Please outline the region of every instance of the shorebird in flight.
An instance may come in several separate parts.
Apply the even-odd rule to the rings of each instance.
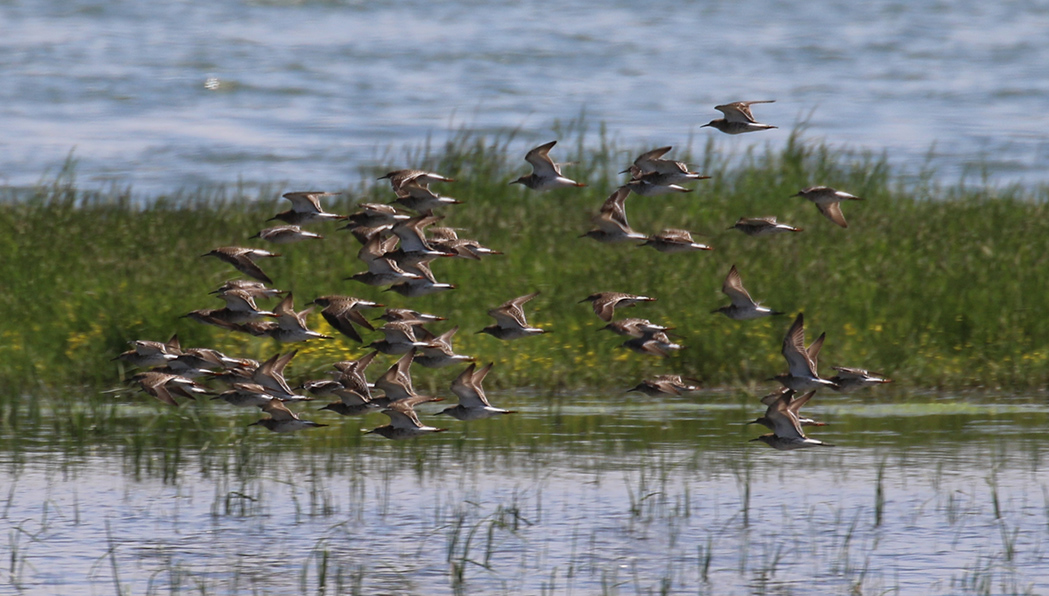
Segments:
[[[544,329],[529,326],[522,305],[539,295],[539,291],[518,297],[504,303],[496,308],[489,310],[488,314],[496,320],[496,324],[486,327],[477,333],[486,333],[503,340],[512,340],[545,333]]]
[[[734,264],[723,282],[722,292],[730,298],[731,304],[711,311],[715,313],[721,313],[734,320],[749,320],[768,316],[785,314],[767,307],[761,306],[754,301],[744,287],[739,273]]]
[[[863,199],[854,195],[825,186],[815,186],[804,189],[792,196],[802,197],[815,203],[821,214],[840,227],[847,229],[848,225],[842,213],[840,205],[841,201],[862,201]]]
[[[640,246],[650,246],[659,252],[668,253],[678,253],[700,251],[710,251],[714,248],[694,241],[690,232],[686,230],[667,228],[656,234],[648,237]]]
[[[770,446],[779,450],[792,450],[820,446],[834,446],[828,443],[807,437],[802,431],[800,422],[795,412],[801,408],[814,394],[814,390],[796,399],[793,392],[785,392],[771,400],[762,422],[761,417],[756,421],[771,426],[773,433],[763,435],[751,440],[763,442]]]
[[[480,419],[515,413],[515,411],[492,407],[485,394],[482,384],[485,377],[490,371],[495,363],[491,363],[477,371],[475,363],[471,363],[451,384],[451,390],[459,399],[459,404],[445,409],[437,414],[448,415],[463,421]]]
[[[423,425],[414,409],[416,405],[429,402],[442,401],[442,398],[420,395],[397,401],[392,402],[381,412],[390,418],[390,424],[367,431],[367,434],[378,434],[389,439],[398,440],[413,438],[421,435],[442,432],[448,429]]]
[[[800,232],[804,229],[777,222],[777,217],[769,217],[749,218],[743,217],[739,218],[733,226],[727,229],[737,229],[749,236],[762,236],[788,232]]]
[[[700,127],[712,127],[726,134],[737,134],[777,128],[776,126],[759,123],[753,117],[750,106],[754,104],[773,103],[775,100],[764,100],[760,101],[741,101],[715,106],[716,110],[720,111],[724,114],[723,118],[713,120]]]
[[[789,372],[775,377],[781,384],[797,392],[804,392],[824,387],[833,388],[837,385],[832,381],[820,378],[817,373],[817,358],[812,352],[812,345],[807,349],[804,344],[804,325],[803,314],[799,313],[783,340],[782,353],[788,364]],[[813,345],[822,346],[823,335]],[[818,354],[819,346],[813,351]]]
[[[327,425],[305,420],[301,420],[296,414],[292,412],[278,399],[272,399],[265,405],[260,408],[265,412],[270,415],[270,418],[266,418],[250,424],[249,426],[262,426],[273,432],[283,433],[296,431],[310,428],[323,427]]]
[[[569,179],[561,174],[560,164],[556,163],[548,156],[549,150],[556,145],[557,141],[555,140],[534,148],[527,153],[525,159],[532,167],[533,172],[515,180],[510,184],[521,184],[533,190],[544,191],[572,187],[582,187],[587,185]]]
[[[601,292],[592,294],[579,302],[591,302],[594,313],[603,321],[610,322],[614,316],[614,312],[617,307],[623,307],[632,306],[642,302],[649,302],[656,301],[656,298],[649,297],[618,292]]]

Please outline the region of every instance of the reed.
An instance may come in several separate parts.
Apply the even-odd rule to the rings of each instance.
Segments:
[[[719,289],[729,266],[736,264],[752,294],[769,306],[791,313],[804,312],[811,333],[828,332],[821,364],[868,367],[896,378],[899,387],[940,389],[993,388],[1022,391],[1046,386],[1049,357],[1049,304],[1040,299],[1049,252],[1048,190],[934,183],[931,175],[894,172],[880,156],[846,151],[807,140],[796,130],[785,147],[727,155],[714,140],[695,153],[677,153],[713,177],[686,195],[629,198],[628,211],[634,228],[651,234],[664,227],[688,228],[717,249],[712,253],[668,255],[630,245],[603,245],[578,236],[589,228],[589,218],[617,183],[615,174],[645,148],[618,149],[603,136],[566,126],[556,158],[577,162],[565,172],[590,184],[584,190],[534,194],[506,183],[527,170],[516,138],[461,134],[440,147],[412,151],[392,167],[430,167],[460,180],[440,189],[465,203],[445,212],[447,223],[507,254],[479,261],[445,260],[434,264],[435,275],[459,288],[440,295],[410,300],[344,279],[360,269],[356,242],[333,225],[316,227],[327,239],[281,247],[284,256],[263,265],[279,288],[294,292],[298,309],[320,294],[344,293],[440,314],[461,327],[455,347],[497,365],[487,382],[494,388],[529,387],[549,392],[629,387],[644,375],[673,371],[699,377],[712,386],[746,386],[774,375],[784,367],[779,348],[789,317],[739,323],[709,313],[727,301]],[[136,199],[127,190],[87,191],[78,186],[72,161],[55,179],[17,198],[12,190],[0,206],[0,381],[21,391],[4,394],[3,402],[27,393],[65,392],[71,387],[110,388],[130,372],[111,360],[132,339],[164,340],[177,332],[184,346],[212,346],[237,356],[262,358],[294,347],[236,334],[179,318],[191,310],[222,305],[206,293],[236,273],[228,265],[198,257],[215,246],[246,243],[282,205],[280,187],[251,192],[237,186]],[[659,298],[623,313],[675,326],[686,349],[665,361],[629,353],[580,300],[592,291],[631,291]],[[552,333],[509,343],[472,333],[491,322],[485,311],[513,297],[537,289],[543,293],[528,306],[529,320]],[[813,183],[843,188],[868,200],[844,207],[850,228],[838,229],[793,193]],[[299,346],[293,374],[309,375],[335,361],[365,353],[360,345],[344,337]],[[775,215],[806,230],[786,237],[752,238],[727,229],[739,216]],[[390,191],[367,170],[360,184],[326,207],[348,213],[358,201],[386,201]],[[10,406],[0,405],[0,423],[15,416]],[[310,325],[329,331],[315,313]]]

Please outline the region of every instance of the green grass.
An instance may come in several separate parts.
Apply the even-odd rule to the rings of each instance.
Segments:
[[[589,228],[589,217],[617,184],[616,173],[646,147],[619,148],[570,126],[559,129],[555,159],[576,161],[565,173],[590,184],[586,189],[536,194],[506,183],[528,170],[520,155],[528,144],[509,137],[486,138],[465,133],[438,149],[425,148],[391,160],[388,167],[429,167],[460,180],[439,189],[465,203],[445,212],[447,223],[507,254],[477,262],[461,260],[434,262],[436,277],[459,285],[447,294],[410,300],[342,279],[364,268],[356,259],[357,243],[331,225],[315,227],[327,240],[279,247],[285,256],[262,264],[279,288],[294,291],[299,309],[317,295],[343,293],[436,313],[461,326],[456,349],[497,364],[488,385],[545,390],[620,389],[651,373],[674,371],[701,378],[710,386],[751,386],[783,370],[780,344],[791,317],[737,323],[709,312],[727,302],[719,287],[731,264],[737,265],[753,297],[788,313],[805,312],[809,339],[825,331],[828,337],[820,361],[826,374],[832,364],[875,369],[897,379],[897,388],[1030,390],[1044,388],[1049,378],[1049,303],[1043,299],[1049,255],[1048,190],[935,184],[932,176],[895,173],[881,157],[854,153],[803,140],[797,131],[783,150],[755,149],[740,155],[725,155],[714,140],[694,155],[676,154],[713,177],[685,196],[630,197],[627,208],[634,228],[650,234],[669,226],[705,233],[715,252],[671,256],[628,245],[605,245],[577,237]],[[288,373],[297,378],[319,374],[332,361],[364,353],[348,339],[283,346],[269,340],[235,335],[178,317],[191,310],[222,305],[206,293],[236,273],[228,265],[198,256],[219,245],[263,245],[247,239],[286,203],[277,197],[284,189],[198,191],[138,199],[125,192],[84,191],[77,186],[72,163],[53,180],[16,199],[12,190],[0,207],[0,377],[8,396],[114,386],[127,372],[110,360],[132,339],[164,340],[177,331],[184,346],[214,346],[232,355],[265,358],[279,350],[302,349]],[[657,296],[658,301],[621,312],[676,326],[687,349],[665,361],[628,352],[579,299],[605,289]],[[491,322],[485,312],[509,298],[535,290],[543,293],[526,308],[531,322],[550,329],[549,335],[507,343],[472,333]],[[868,199],[843,206],[850,228],[838,229],[793,192],[816,183],[841,188]],[[806,228],[803,234],[753,239],[727,229],[738,217],[767,215]],[[343,199],[328,204],[329,210],[346,213],[359,201],[387,201],[392,194],[369,170]],[[420,386],[444,386],[458,371],[418,371]],[[312,326],[324,329],[322,318],[312,315]]]

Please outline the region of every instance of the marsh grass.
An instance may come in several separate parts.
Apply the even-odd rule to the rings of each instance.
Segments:
[[[712,386],[751,386],[783,368],[779,347],[789,317],[738,323],[709,313],[725,301],[719,286],[730,265],[737,264],[751,293],[766,304],[789,313],[805,312],[810,335],[829,334],[821,362],[881,370],[897,380],[897,386],[942,389],[978,388],[1045,389],[1049,367],[1049,303],[1041,299],[1049,256],[1047,190],[935,184],[931,176],[894,173],[880,156],[850,152],[807,140],[796,130],[782,150],[756,148],[730,156],[712,139],[699,151],[677,153],[713,177],[688,195],[629,199],[630,222],[641,232],[676,226],[706,234],[714,253],[667,255],[629,245],[603,245],[578,237],[639,148],[622,149],[575,123],[561,124],[557,159],[577,162],[567,170],[591,186],[579,191],[530,194],[506,182],[528,169],[514,135],[486,137],[463,132],[438,148],[428,146],[391,161],[390,167],[416,166],[435,169],[460,180],[440,189],[466,203],[445,212],[446,222],[507,255],[478,261],[435,262],[437,277],[459,285],[455,291],[411,301],[342,279],[359,270],[356,242],[333,226],[317,228],[327,240],[279,247],[284,256],[263,264],[277,287],[294,292],[298,309],[321,294],[345,293],[440,314],[461,327],[456,349],[497,364],[488,382],[492,388],[528,387],[550,392],[623,389],[644,375],[673,371],[699,377]],[[191,310],[222,305],[206,293],[236,273],[225,264],[199,256],[218,245],[245,244],[282,205],[280,190],[213,189],[138,199],[125,190],[89,191],[79,188],[72,161],[55,179],[0,205],[0,379],[9,390],[0,395],[0,424],[12,426],[39,413],[27,393],[68,403],[113,386],[130,373],[111,359],[132,339],[164,340],[177,331],[184,346],[211,346],[234,355],[261,359],[295,347],[301,351],[288,372],[299,379],[322,373],[330,362],[363,354],[362,347],[344,338],[289,347],[204,326],[180,317]],[[579,299],[603,289],[644,293],[660,300],[623,312],[675,326],[687,349],[664,361],[624,351]],[[508,344],[473,332],[490,323],[485,311],[507,299],[536,289],[543,292],[528,308],[529,319],[552,333]],[[836,228],[793,192],[815,183],[844,188],[868,200],[844,206],[850,228]],[[807,229],[802,234],[753,239],[725,229],[740,216],[773,215]],[[387,201],[390,191],[366,170],[359,184],[327,208],[348,213],[358,201]],[[455,373],[420,371],[418,387],[443,388]],[[325,332],[326,324],[314,313],[310,324]]]

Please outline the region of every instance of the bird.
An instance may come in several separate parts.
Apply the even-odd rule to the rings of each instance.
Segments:
[[[374,327],[368,319],[361,313],[361,309],[381,307],[385,305],[350,296],[326,295],[314,299],[313,303],[323,308],[321,314],[330,325],[344,335],[358,342],[363,342],[362,338],[354,326],[354,324],[361,326],[373,332]]]
[[[516,413],[515,411],[493,407],[489,402],[482,386],[483,380],[495,364],[491,363],[477,371],[475,363],[471,363],[451,384],[451,390],[459,399],[458,405],[444,409],[437,415],[447,415],[462,421],[481,419],[502,415]]]
[[[789,372],[775,377],[781,384],[797,392],[803,392],[824,387],[833,388],[837,385],[832,381],[820,378],[816,373],[817,363],[815,358],[804,345],[804,324],[803,313],[799,313],[783,340],[782,353],[788,364]],[[818,344],[822,345],[821,337]]]
[[[775,100],[764,100],[760,101],[741,101],[715,106],[716,110],[720,111],[724,114],[723,118],[713,120],[700,127],[712,127],[726,134],[737,134],[777,128],[771,125],[759,123],[753,117],[750,106],[754,104],[773,103]]]
[[[798,196],[814,202],[821,214],[840,227],[847,229],[848,225],[841,211],[840,202],[845,201],[861,201],[865,199],[825,186],[812,186],[804,189],[791,196]]]
[[[788,232],[800,232],[804,229],[791,226],[786,224],[778,223],[776,217],[767,217],[749,218],[743,217],[739,218],[734,225],[727,229],[736,229],[750,236],[762,236]]]
[[[529,301],[538,296],[539,291],[518,297],[504,303],[496,308],[489,310],[488,314],[496,320],[496,324],[485,327],[477,333],[485,333],[502,340],[513,340],[534,335],[545,333],[544,329],[528,326],[522,306]]]
[[[347,216],[347,225],[338,229],[351,229],[358,226],[369,227],[391,226],[399,221],[410,219],[410,215],[399,212],[393,205],[381,203],[360,203],[357,211]]]
[[[650,396],[671,395],[680,395],[684,392],[690,392],[700,389],[698,380],[688,378],[675,374],[664,374],[648,379],[643,380],[637,385],[627,392],[640,392]]]
[[[222,294],[231,290],[239,290],[249,294],[254,298],[271,298],[278,297],[285,292],[281,290],[267,287],[263,282],[251,280],[232,279],[227,281],[221,286],[215,290],[211,291],[210,294]]]
[[[320,339],[333,339],[332,337],[307,329],[306,315],[313,311],[313,306],[297,313],[294,308],[294,300],[292,292],[288,294],[274,309],[277,319],[276,325],[266,326],[264,334],[283,342],[299,342],[315,338]]]
[[[446,320],[446,318],[435,315],[420,312],[412,309],[387,307],[382,315],[376,318],[376,320],[383,320],[388,322],[403,321],[418,321],[425,323],[437,322]]]
[[[674,193],[687,193],[694,191],[675,183],[680,180],[680,176],[673,174],[665,174],[658,172],[653,172],[633,178],[622,186],[637,194],[645,197]],[[696,177],[686,180],[696,180],[710,177],[700,177],[697,173]]]
[[[532,167],[532,173],[522,176],[509,184],[521,184],[533,190],[544,191],[572,187],[583,187],[587,185],[575,181],[563,176],[561,172],[560,165],[552,161],[548,154],[551,149],[556,145],[557,141],[555,140],[531,149],[526,155],[525,159]]]
[[[296,394],[291,388],[285,379],[284,372],[285,368],[296,355],[297,350],[282,355],[276,354],[256,368],[252,373],[251,378],[252,382],[265,388],[270,395],[282,401],[308,401],[312,398]]]
[[[428,213],[435,209],[446,206],[461,204],[462,201],[435,193],[426,186],[422,186],[414,182],[407,182],[401,185],[397,198],[392,202],[422,214]]]
[[[409,298],[418,297],[455,289],[456,285],[443,282],[438,282],[432,272],[429,265],[425,262],[419,262],[410,267],[409,273],[416,273],[417,276],[391,286],[383,291],[392,291]]]
[[[422,435],[446,431],[447,429],[423,425],[414,409],[416,405],[429,402],[442,401],[442,398],[420,395],[390,403],[382,412],[390,418],[390,424],[369,430],[365,434],[378,434],[389,439],[398,440],[413,438]]]
[[[176,374],[154,371],[145,371],[132,376],[130,380],[139,384],[143,391],[160,401],[172,406],[178,406],[177,402],[171,394],[173,392],[195,400],[195,394],[208,394],[209,390],[205,387],[186,377]]]
[[[472,362],[475,358],[455,353],[451,342],[452,338],[460,328],[456,326],[441,334],[431,339],[423,346],[419,348],[415,361],[428,368],[440,368],[460,362]]]
[[[650,174],[659,174],[663,176],[660,180],[662,184],[676,184],[694,180],[709,179],[710,177],[689,171],[687,164],[679,161],[661,158],[671,150],[673,146],[666,146],[649,151],[642,154],[634,160],[633,165],[619,173],[629,173],[632,179],[638,179]]]
[[[122,353],[111,360],[122,360],[133,366],[144,368],[162,366],[168,362],[177,358],[182,353],[177,334],[175,334],[166,342],[161,342],[149,340],[133,340],[128,343],[133,348]]]
[[[803,417],[800,414],[801,407],[815,394],[815,389],[801,398],[798,398],[795,391],[786,387],[781,387],[760,399],[765,406],[770,406],[784,394],[788,393],[794,398],[788,401],[788,409],[798,421],[800,426],[826,426],[825,422],[817,421],[811,418]],[[773,422],[765,415],[747,423],[748,424],[760,424],[771,430],[774,430]]]
[[[828,443],[805,436],[794,410],[798,410],[814,395],[815,391],[810,391],[800,398],[795,399],[793,392],[784,392],[769,403],[764,419],[772,426],[773,433],[763,435],[751,440],[763,442],[770,446],[779,450],[791,450],[821,446],[834,446]]]
[[[265,407],[275,396],[271,395],[265,387],[255,383],[232,383],[230,389],[210,399],[215,400],[222,400],[236,407]]]
[[[648,320],[640,318],[629,318],[611,322],[600,329],[603,330],[608,330],[619,335],[627,337],[640,338],[647,333],[666,332],[673,328],[655,324]]]
[[[259,249],[231,246],[217,247],[201,257],[213,256],[231,265],[239,271],[253,278],[268,284],[274,283],[254,261],[254,259],[279,257],[279,254]]]
[[[835,390],[843,393],[865,387],[874,386],[893,382],[892,379],[885,378],[882,374],[869,371],[864,369],[835,366],[831,368],[838,372],[830,380],[836,384]]]
[[[607,198],[602,205],[598,214],[591,219],[596,227],[579,237],[588,237],[606,243],[622,242],[629,240],[643,240],[648,239],[645,235],[634,231],[629,225],[625,209],[625,203],[631,189],[624,187],[620,187]]]
[[[668,357],[671,351],[676,351],[684,348],[682,345],[672,342],[665,331],[658,331],[651,329],[643,330],[642,336],[630,338],[622,344],[622,347],[628,348],[640,354]]]
[[[455,182],[455,179],[432,172],[416,169],[403,169],[391,171],[378,178],[378,180],[389,180],[393,191],[399,196],[406,192],[404,188],[407,185],[413,185],[419,187],[428,189],[429,184],[437,182]]]
[[[372,342],[367,347],[389,355],[402,355],[417,347],[424,347],[427,343],[418,340],[416,334],[416,323],[422,322],[410,321],[389,321],[377,330],[384,334],[384,339]]]
[[[388,403],[413,397],[417,395],[412,383],[411,368],[417,351],[413,349],[403,355],[384,373],[374,382],[374,388],[384,392],[384,397],[372,400],[384,405]]]
[[[650,246],[659,252],[668,253],[678,253],[700,251],[709,251],[714,250],[713,247],[703,244],[694,241],[690,232],[686,230],[669,228],[663,230],[657,234],[647,237],[644,243],[638,246]]]
[[[619,292],[600,292],[589,295],[579,302],[591,302],[594,313],[603,321],[609,322],[613,319],[615,308],[620,307],[632,306],[642,302],[649,302],[656,301],[656,298]]]
[[[252,236],[248,239],[258,238],[276,244],[286,244],[293,243],[308,239],[323,239],[322,235],[302,230],[298,225],[286,225],[267,228]]]
[[[290,192],[283,194],[282,198],[289,200],[292,204],[292,209],[279,213],[268,221],[280,220],[292,225],[301,225],[326,220],[339,220],[346,219],[346,216],[325,212],[320,204],[320,199],[334,196],[338,193],[308,191],[310,192]]]
[[[722,292],[728,296],[731,301],[730,305],[721,307],[712,311],[712,313],[721,313],[734,320],[749,320],[769,316],[785,314],[757,304],[750,296],[743,285],[741,277],[735,265],[733,265],[723,283]]]
[[[296,431],[310,428],[323,427],[328,425],[305,420],[301,420],[296,414],[292,412],[278,399],[272,399],[265,405],[260,408],[265,412],[270,415],[270,418],[266,418],[250,424],[248,426],[262,426],[273,432],[283,433]]]
[[[357,416],[362,415],[374,410],[378,406],[370,401],[367,397],[355,391],[343,387],[334,390],[333,394],[339,397],[340,401],[332,402],[319,409],[332,411],[344,416]]]

